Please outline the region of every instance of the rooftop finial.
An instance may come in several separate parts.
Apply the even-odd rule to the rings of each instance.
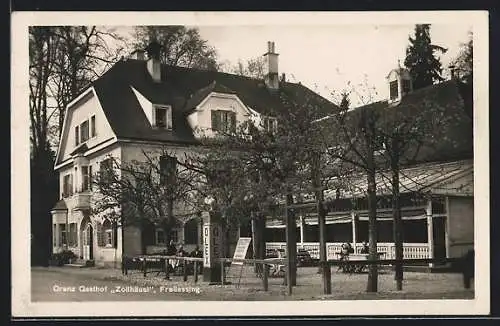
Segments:
[[[400,59],[398,59],[397,62],[398,68],[401,68]]]

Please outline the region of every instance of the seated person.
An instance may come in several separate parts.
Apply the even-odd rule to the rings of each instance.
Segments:
[[[187,252],[183,249],[183,245],[180,245],[177,251],[176,256],[178,256],[182,257],[187,256]]]
[[[171,240],[167,248],[167,252],[166,252],[168,256],[175,256],[177,251],[177,249],[173,240]]]
[[[348,244],[347,242],[347,249],[349,254],[354,253],[354,249],[349,242]]]
[[[363,254],[368,254],[369,252],[369,247],[366,241],[364,241],[363,244],[363,246],[360,253]]]
[[[195,248],[190,254],[191,257],[203,258],[203,254],[201,250],[200,251],[198,244]]]

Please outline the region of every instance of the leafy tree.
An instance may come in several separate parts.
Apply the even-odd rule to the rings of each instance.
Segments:
[[[431,43],[430,32],[430,24],[417,24],[415,27],[415,37],[409,37],[410,44],[406,50],[406,56],[404,64],[409,70],[412,77],[414,90],[431,85],[435,82],[444,80],[441,75],[442,71],[440,59],[435,57],[435,53],[438,52],[445,53],[447,49]]]
[[[184,26],[139,26],[135,28],[134,42],[135,48],[145,49],[151,40],[156,40],[161,46],[160,58],[161,62],[169,65],[217,71],[218,67],[216,50],[209,45],[207,41],[202,39],[197,28],[188,28]]]
[[[462,44],[460,54],[452,61],[455,66],[457,77],[463,82],[468,84],[472,84],[473,78],[473,36],[472,32],[469,32],[469,38],[468,42]]]

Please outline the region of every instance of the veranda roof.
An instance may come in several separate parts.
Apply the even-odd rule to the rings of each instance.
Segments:
[[[405,193],[417,192],[422,193],[450,195],[460,195],[473,196],[473,164],[472,160],[459,161],[442,163],[427,163],[416,166],[403,169],[400,172],[399,180],[400,192]],[[339,189],[341,197],[348,198],[365,196],[367,188],[366,174],[358,174],[348,178],[344,189]],[[392,190],[391,181],[391,171],[381,171],[376,174],[376,189],[378,195],[390,195]],[[325,192],[325,199],[332,199],[336,197],[337,188],[333,189],[327,189]]]

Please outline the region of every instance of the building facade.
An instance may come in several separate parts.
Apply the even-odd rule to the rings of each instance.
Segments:
[[[260,80],[224,73],[169,66],[160,63],[157,45],[149,45],[146,57],[143,51],[135,51],[130,58],[120,61],[87,88],[67,106],[55,167],[60,177],[60,200],[52,209],[53,237],[53,253],[71,249],[81,261],[90,261],[100,265],[118,265],[124,255],[134,255],[164,251],[167,245],[166,239],[171,239],[177,244],[183,244],[185,250],[190,251],[201,242],[201,220],[198,212],[174,211],[177,224],[169,235],[165,235],[163,229],[155,224],[140,228],[132,225],[117,224],[100,214],[93,214],[93,201],[99,200],[93,185],[93,176],[110,168],[110,159],[123,163],[145,160],[144,151],[158,152],[165,147],[179,159],[192,150],[199,137],[233,130],[239,124],[249,119],[263,128],[275,128],[272,112],[283,106],[277,90],[287,92],[298,101],[313,94],[321,109],[319,116],[333,113],[336,106],[300,84],[286,82],[278,73],[278,55],[275,51],[274,42],[269,42],[266,56],[267,70],[265,78]]]

